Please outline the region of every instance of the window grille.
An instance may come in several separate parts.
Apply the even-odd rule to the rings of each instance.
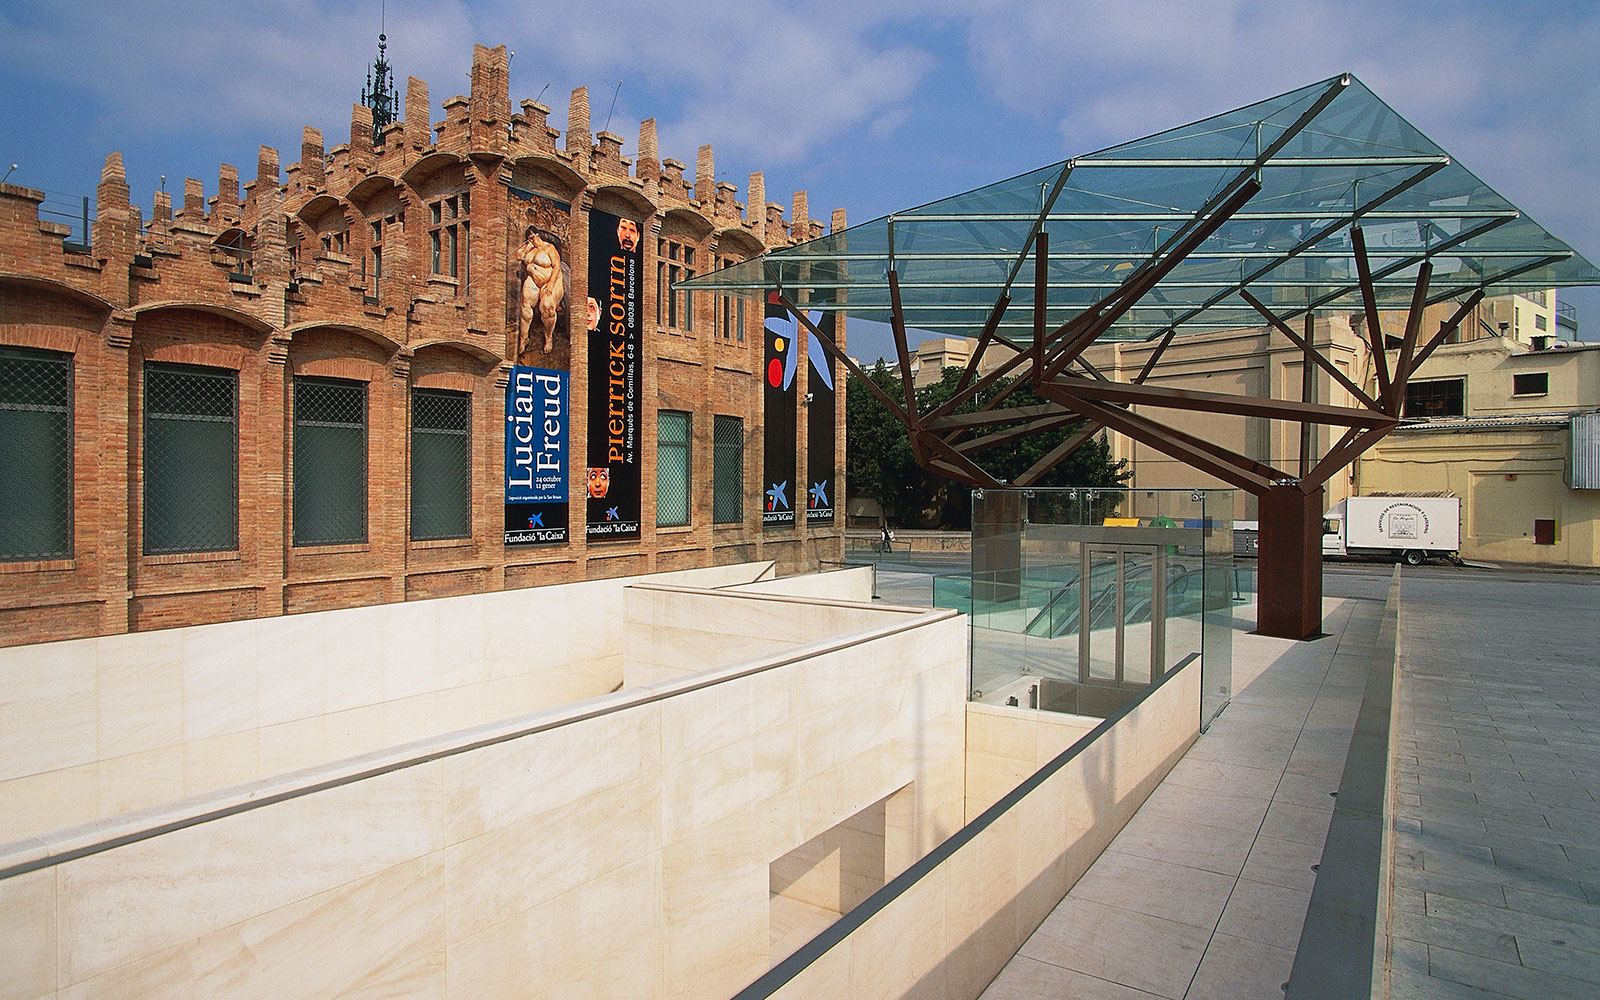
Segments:
[[[684,526],[690,524],[690,413],[663,410],[658,412],[657,449],[657,526]]]
[[[466,193],[439,198],[429,204],[429,232],[431,272],[455,278],[463,273],[466,227],[465,217],[469,209],[469,199]]]
[[[471,462],[470,451],[471,395],[466,393],[441,390],[414,389],[412,395],[411,539],[418,541],[470,537]]]
[[[367,541],[367,391],[364,383],[330,379],[297,377],[294,381],[293,453],[293,542],[296,546],[359,543]]]
[[[237,516],[237,372],[184,365],[148,364],[144,370],[144,468],[143,551],[148,554],[234,550],[238,547]]]
[[[1513,374],[1513,395],[1548,395],[1548,372],[1539,372],[1537,373]]]
[[[672,332],[693,333],[693,293],[685,289],[677,289],[673,287],[677,282],[685,281],[696,276],[695,249],[679,238],[662,238],[658,242],[657,287],[657,322]]]
[[[1464,379],[1439,379],[1417,382],[1408,382],[1405,389],[1404,415],[1408,417],[1440,417],[1465,415],[1464,400]]]
[[[66,557],[72,555],[72,360],[71,355],[17,348],[0,348],[0,484],[0,560],[22,560]]]
[[[740,523],[743,519],[743,454],[744,442],[743,421],[740,417],[716,415],[714,421],[713,521],[717,524]]]

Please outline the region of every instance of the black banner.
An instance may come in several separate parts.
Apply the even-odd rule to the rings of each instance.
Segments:
[[[806,498],[806,523],[811,524],[825,524],[834,522],[834,481],[836,474],[836,438],[835,433],[836,405],[834,361],[822,346],[817,335],[807,332],[808,371],[807,386],[807,446],[808,488]],[[821,332],[831,340],[835,339],[836,313],[825,312],[816,325]]]
[[[800,350],[797,321],[782,305],[776,292],[770,292],[766,299],[764,330],[765,345],[763,374],[764,465],[763,525],[767,527],[791,526],[795,523],[796,477],[796,372]]]
[[[640,538],[641,480],[639,410],[641,346],[641,264],[639,224],[596,210],[590,212],[587,319],[588,329],[588,445],[586,537],[593,540]]]

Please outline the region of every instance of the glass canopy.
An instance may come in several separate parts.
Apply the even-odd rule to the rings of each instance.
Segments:
[[[1498,291],[1600,284],[1600,270],[1473,175],[1353,77],[1345,75],[1189,125],[1072,159],[755,258],[681,283],[681,287],[729,293],[781,289],[792,301],[888,323],[891,314],[888,271],[898,274],[905,325],[945,335],[977,336],[1004,291],[1012,302],[997,331],[1013,342],[1031,341],[1034,288],[1033,237],[1041,229],[1048,233],[1048,329],[1069,321],[1168,250],[1253,175],[1262,189],[1178,264],[1100,339],[1147,340],[1176,327],[1185,332],[1262,326],[1262,317],[1238,295],[1242,286],[1285,320],[1307,312],[1348,313],[1362,309],[1351,237],[1352,222],[1363,227],[1379,309],[1409,307],[1420,262],[1431,259],[1430,304],[1482,288]]]

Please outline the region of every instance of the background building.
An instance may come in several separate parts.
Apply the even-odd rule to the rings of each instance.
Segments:
[[[1600,433],[1600,345],[1576,342],[1576,312],[1558,303],[1554,288],[1486,298],[1407,386],[1403,415],[1408,421],[1327,485],[1329,506],[1352,494],[1448,492],[1462,499],[1462,553],[1466,558],[1577,566],[1600,566],[1600,463],[1585,458]],[[1311,395],[1304,396],[1303,351],[1268,328],[1202,333],[1174,339],[1149,384],[1347,406],[1356,403],[1348,391],[1314,370]],[[1203,437],[1280,468],[1298,468],[1302,444],[1298,427],[1282,421],[1195,413],[1191,417]],[[1343,374],[1370,392],[1377,386],[1370,344],[1358,315],[1317,319],[1311,341]],[[1108,432],[1115,457],[1128,460],[1134,489],[1191,486],[1205,474],[1114,432]],[[922,341],[910,360],[918,387],[938,382],[944,368],[968,364],[972,340],[940,337]],[[1085,357],[1113,380],[1130,381],[1144,368],[1155,342],[1097,344]],[[1314,427],[1310,454],[1326,454],[1339,437],[1332,427]],[[1393,361],[1405,317],[1382,315]],[[981,375],[1006,362],[1012,352],[991,346],[979,369]],[[1240,490],[1236,517],[1256,519],[1256,498]],[[1447,319],[1454,303],[1431,307],[1425,325]]]
[[[825,232],[797,193],[789,222],[753,173],[745,208],[732,184],[717,182],[711,146],[701,146],[692,178],[683,162],[659,158],[654,120],[642,123],[635,161],[624,157],[620,135],[591,132],[586,89],[573,91],[565,136],[547,125],[548,106],[509,100],[507,49],[475,47],[469,95],[445,99],[439,121],[423,80],[407,80],[401,117],[383,76],[352,112],[349,140],[326,149],[321,131],[305,128],[299,158],[280,173],[278,152],[262,146],[253,181],[223,164],[214,196],[190,178],[179,200],[157,191],[149,221],[131,202],[120,153],[107,156],[88,239],[39,217],[42,192],[0,185],[0,462],[8,496],[0,500],[0,643],[11,644],[765,559],[791,568],[841,554],[843,522],[826,509],[775,523],[764,515],[764,325],[761,300],[671,291],[673,281]],[[549,441],[568,457],[542,508],[511,511],[506,490],[507,394],[516,364],[567,375],[565,423]],[[599,238],[628,268],[626,359],[600,356],[583,333],[606,298],[604,259],[592,275],[590,247]],[[842,398],[826,444],[816,418],[785,420],[797,469],[843,468]],[[606,434],[625,439],[598,477],[592,450]],[[812,392],[813,368],[791,365],[791,401]],[[588,503],[601,479],[634,506]],[[615,360],[616,384],[593,403],[590,392]],[[637,527],[606,535],[598,510]]]

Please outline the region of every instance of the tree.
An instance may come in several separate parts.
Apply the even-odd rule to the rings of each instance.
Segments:
[[[870,391],[859,389],[846,393],[846,432],[847,480],[851,494],[873,498],[879,503],[888,518],[902,524],[911,523],[910,511],[918,506],[917,485],[921,472],[913,457],[906,429]],[[880,361],[868,374],[869,379],[893,399],[903,399],[903,382]]]
[[[891,519],[903,525],[936,526],[964,529],[971,526],[970,487],[919,467],[912,456],[907,429],[870,391],[857,391],[847,394],[847,465],[851,492],[876,499]],[[1043,476],[1036,485],[1117,488],[1129,478],[1125,461],[1113,461],[1108,443],[1103,435],[1091,438]],[[977,459],[980,465],[1001,481],[1014,481],[1082,425],[1075,423],[1053,430],[1036,433],[983,452]],[[923,414],[953,398],[963,370],[946,367],[939,382],[917,390],[918,408]],[[894,400],[903,398],[903,382],[882,360],[867,375]],[[1003,379],[954,411],[972,412],[1012,384]],[[1025,384],[1008,395],[1003,406],[1028,406],[1043,401]]]

